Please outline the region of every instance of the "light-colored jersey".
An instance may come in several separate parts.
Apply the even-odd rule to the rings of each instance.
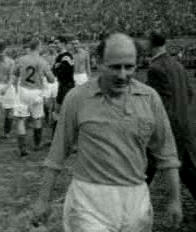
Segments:
[[[73,55],[74,57],[74,71],[76,74],[87,73],[89,76],[90,74],[90,62],[89,53],[85,50],[81,49],[81,50]]]
[[[10,58],[6,56],[1,56],[0,59],[0,84],[5,84],[9,83],[12,78],[13,78],[13,74],[15,65],[15,62]]]
[[[47,62],[50,66],[51,68],[53,66],[55,62],[56,56],[55,54],[45,54],[43,57]]]
[[[24,56],[20,58],[19,59],[17,63],[17,67],[19,70],[19,84],[24,87],[26,88],[35,89],[43,89],[44,87],[44,77],[46,77],[49,82],[53,83],[54,81],[54,77],[50,69],[50,67],[49,65],[40,55],[36,54],[30,54],[32,53],[29,54]]]

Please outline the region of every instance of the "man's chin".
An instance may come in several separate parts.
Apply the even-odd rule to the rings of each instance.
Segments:
[[[128,88],[123,88],[117,87],[119,88],[116,87],[114,88],[112,88],[111,91],[111,96],[115,97],[116,95],[116,97],[121,95],[125,93],[127,89]]]

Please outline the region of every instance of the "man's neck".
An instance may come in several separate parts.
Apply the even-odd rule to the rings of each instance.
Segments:
[[[99,87],[101,90],[103,94],[104,95],[110,98],[120,99],[124,97],[126,95],[123,93],[115,93],[113,92],[108,88],[106,86],[103,82],[101,75],[98,80],[98,83]],[[128,86],[126,89],[126,93],[129,89],[129,88]]]
[[[166,49],[164,45],[163,47],[159,47],[154,50],[152,54],[153,56],[152,55],[152,60],[153,60],[163,54],[166,53]]]
[[[38,50],[32,50],[31,53],[33,55],[40,55]]]

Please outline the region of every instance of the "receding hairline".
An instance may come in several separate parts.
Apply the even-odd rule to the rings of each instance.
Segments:
[[[112,50],[110,49],[115,49],[116,46],[120,46],[125,49],[125,43],[129,46],[126,46],[127,50],[129,50],[136,58],[137,54],[137,50],[134,39],[131,37],[125,34],[121,33],[116,33],[111,35],[105,40],[105,47],[103,52],[103,58]]]
[[[115,39],[121,40],[122,38],[128,40],[126,41],[130,41],[131,46],[133,49],[134,54],[137,58],[137,49],[136,42],[134,38],[129,36],[129,35],[122,33],[117,32],[109,35],[107,35],[101,39],[99,44],[96,49],[96,54],[99,61],[100,62],[102,63],[104,59],[106,48],[107,48],[110,41],[112,39],[116,37],[118,37]]]

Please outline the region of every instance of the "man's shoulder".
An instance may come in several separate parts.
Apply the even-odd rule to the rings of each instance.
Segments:
[[[133,88],[133,94],[136,95],[146,96],[150,97],[151,101],[150,100],[151,104],[153,102],[160,102],[161,100],[161,98],[159,94],[155,89],[150,86],[135,79],[131,80],[134,82],[132,82]]]
[[[15,61],[11,58],[7,56],[6,55],[5,60],[8,65],[14,65],[15,63]]]
[[[85,84],[79,86],[75,86],[74,88],[69,91],[69,95],[73,97],[81,100],[84,99],[90,98],[94,92],[94,89],[97,84],[96,85],[97,81],[98,80],[89,80],[88,82],[84,83]]]
[[[148,85],[144,83],[139,81],[140,80],[132,79],[131,88],[132,86],[132,91],[134,94],[145,95],[152,95],[156,94],[156,90],[155,90],[151,87]]]

